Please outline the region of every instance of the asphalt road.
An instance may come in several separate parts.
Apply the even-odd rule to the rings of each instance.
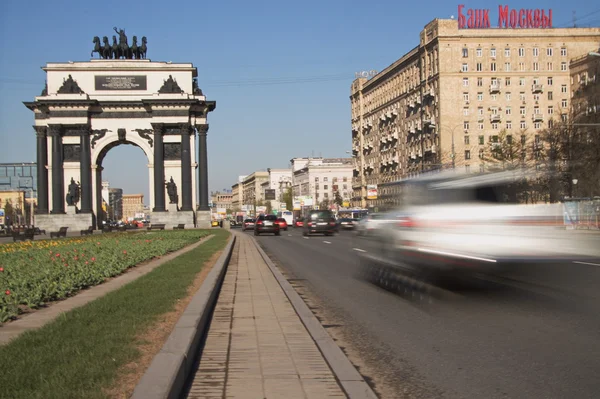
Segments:
[[[259,243],[278,265],[363,375],[371,381],[377,393],[384,398],[422,397],[481,398],[597,398],[600,392],[600,264],[568,263],[525,268],[507,278],[481,279],[472,287],[443,291],[444,295],[436,296],[391,293],[358,277],[359,265],[356,253],[363,251],[377,252],[378,242],[358,243],[351,232],[343,232],[332,237],[314,236],[303,238],[299,230],[291,228],[279,237],[269,235],[258,237]]]

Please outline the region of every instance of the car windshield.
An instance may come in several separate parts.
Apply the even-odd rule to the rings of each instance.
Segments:
[[[277,217],[274,215],[266,215],[265,217],[264,215],[264,220],[275,221],[277,220]]]
[[[243,222],[247,223],[251,223],[255,221],[252,219],[247,219]]]

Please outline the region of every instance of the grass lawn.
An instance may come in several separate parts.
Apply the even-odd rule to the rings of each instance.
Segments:
[[[35,331],[27,332],[5,346],[0,346],[0,398],[23,399],[45,398],[106,398],[103,389],[109,388],[117,375],[119,368],[139,358],[139,334],[150,329],[159,316],[172,310],[179,299],[186,297],[188,288],[207,260],[225,247],[229,237],[229,232],[219,229],[209,231],[214,237],[193,250],[157,268],[150,273],[119,289],[82,307],[66,313],[53,322]]]

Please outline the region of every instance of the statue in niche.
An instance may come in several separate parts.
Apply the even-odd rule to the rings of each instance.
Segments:
[[[75,182],[73,178],[71,178],[71,181],[68,188],[68,192],[66,196],[66,201],[69,206],[74,206],[79,202],[80,196],[80,186],[79,182]]]
[[[169,182],[165,182],[166,187],[168,196],[169,196],[170,204],[177,204],[178,202],[177,186],[172,177],[171,177]]]

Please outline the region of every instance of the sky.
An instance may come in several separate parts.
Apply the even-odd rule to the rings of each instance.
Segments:
[[[0,4],[0,162],[36,162],[33,113],[23,105],[23,101],[32,101],[44,89],[45,73],[40,69],[48,62],[87,61],[93,47],[92,37],[113,36],[113,27],[125,28],[130,44],[132,35],[148,37],[148,58],[155,61],[192,62],[198,69],[198,83],[208,100],[217,101],[216,110],[209,114],[208,151],[209,191],[231,189],[238,176],[269,168],[286,168],[291,158],[307,156],[344,157],[351,149],[350,86],[356,72],[366,70],[382,70],[418,44],[419,33],[427,23],[436,18],[457,17],[457,4],[464,4],[466,8],[489,8],[492,26],[496,26],[498,4],[504,4],[515,9],[553,9],[553,27],[573,26],[573,17],[579,26],[600,26],[600,5],[593,0],[499,2],[495,1],[459,2],[444,0],[429,0],[426,4],[385,0],[374,2],[341,0],[303,1],[155,1],[141,0],[91,2],[77,1],[3,0]],[[147,205],[149,185],[146,155],[136,146],[119,146],[110,150],[104,161],[103,179],[127,193],[143,193]]]

